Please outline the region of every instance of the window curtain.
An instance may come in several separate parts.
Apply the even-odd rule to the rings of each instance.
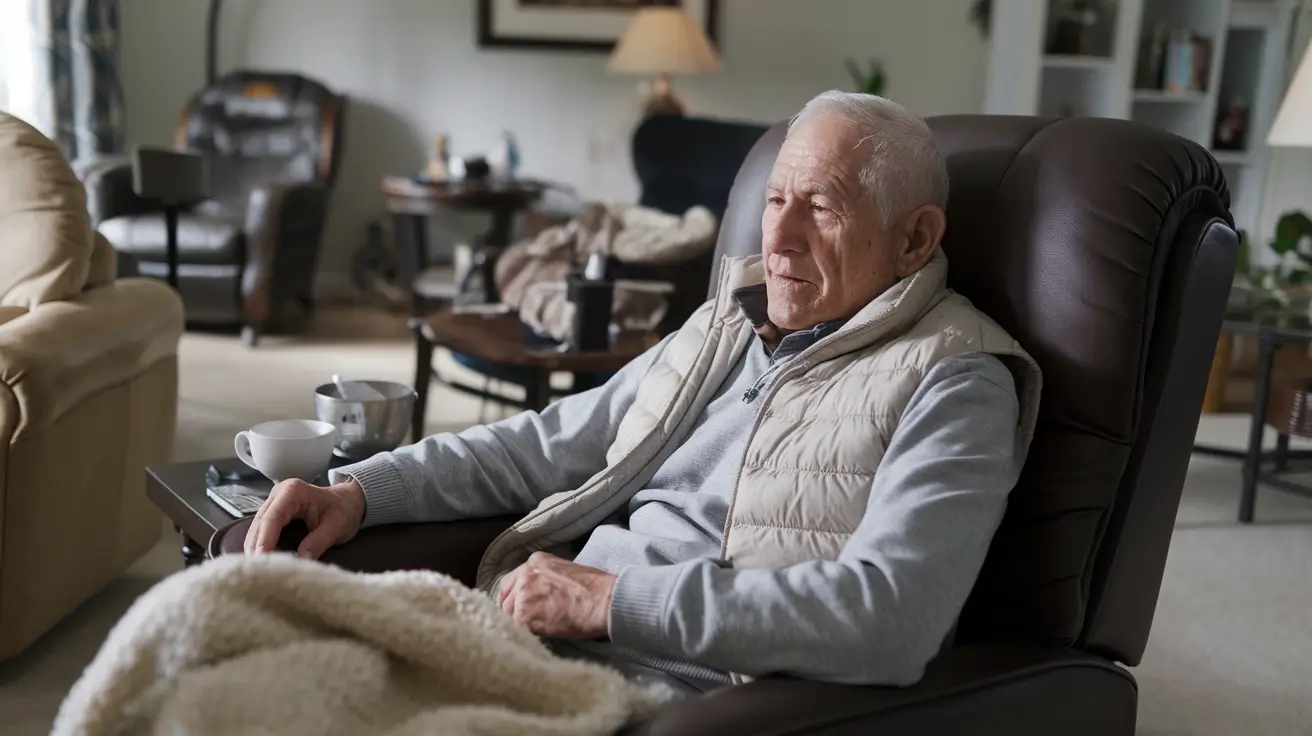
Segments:
[[[124,146],[123,95],[118,73],[119,0],[0,0],[4,2],[19,2],[27,5],[33,76],[32,122],[60,146],[72,161],[121,152]]]

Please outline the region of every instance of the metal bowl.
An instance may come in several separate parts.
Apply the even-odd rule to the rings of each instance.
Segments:
[[[347,394],[353,400],[343,400],[335,383],[320,385],[315,391],[316,419],[335,425],[338,432],[333,454],[348,460],[363,460],[379,452],[394,450],[403,442],[410,426],[417,394],[409,385],[387,381],[343,381]],[[353,388],[360,389],[367,393],[381,397],[362,400],[354,400],[358,394]]]

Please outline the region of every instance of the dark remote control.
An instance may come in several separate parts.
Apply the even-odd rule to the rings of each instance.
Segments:
[[[271,485],[261,472],[236,459],[219,461],[210,465],[206,472],[206,482],[208,487],[230,484],[255,485]]]

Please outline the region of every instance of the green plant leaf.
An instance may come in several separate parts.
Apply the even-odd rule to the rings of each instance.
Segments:
[[[859,88],[864,88],[865,84],[865,76],[852,58],[846,58],[845,65],[855,85]]]
[[[869,94],[882,95],[886,82],[886,77],[882,62],[877,59],[867,60],[865,70],[854,60],[850,58],[845,58],[844,63],[857,91]]]
[[[1312,239],[1312,218],[1301,211],[1294,210],[1284,213],[1277,222],[1275,230],[1275,235],[1270,245],[1273,251],[1282,255],[1289,253],[1301,253],[1300,247],[1305,239]]]

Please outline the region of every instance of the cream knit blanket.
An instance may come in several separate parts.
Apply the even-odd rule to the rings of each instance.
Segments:
[[[632,719],[646,718],[671,693],[636,686],[605,666],[559,658],[480,594],[443,575],[426,571],[363,575],[281,554],[251,558],[227,556],[169,577],[138,599],[116,626],[63,703],[53,729],[56,735],[145,734],[536,734],[610,734]]]

